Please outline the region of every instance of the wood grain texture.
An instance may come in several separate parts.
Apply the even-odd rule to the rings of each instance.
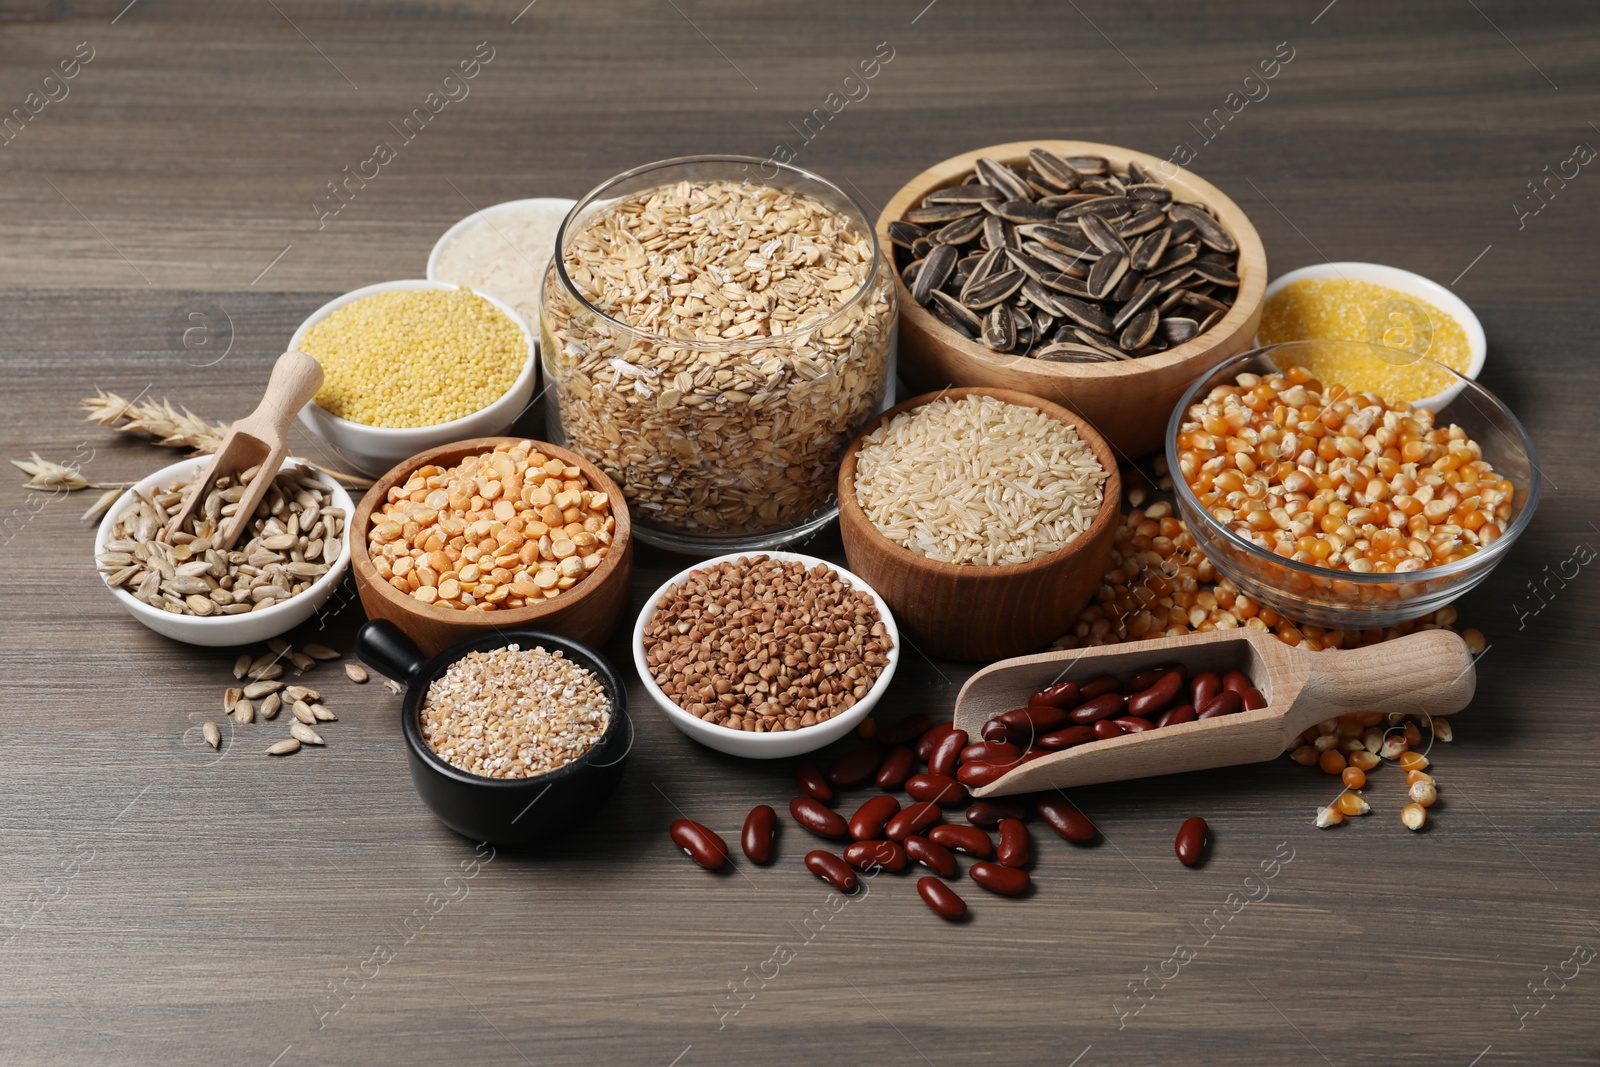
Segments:
[[[785,825],[775,866],[711,875],[681,857],[665,833],[681,812],[732,838],[750,807],[794,795],[782,769],[709,753],[670,728],[630,682],[636,734],[625,781],[585,834],[534,858],[482,855],[433,821],[409,784],[397,697],[323,667],[329,748],[268,763],[259,753],[285,726],[226,727],[222,755],[200,744],[199,723],[217,718],[232,655],[179,647],[136,625],[97,587],[81,499],[0,485],[0,743],[1,1062],[49,1064],[593,1063],[1280,1064],[1594,1064],[1600,973],[1564,962],[1595,942],[1598,579],[1581,548],[1600,545],[1600,467],[1594,463],[1597,175],[1545,180],[1581,141],[1600,144],[1592,4],[1508,3],[1145,5],[895,1],[752,6],[721,0],[595,4],[486,1],[221,4],[184,0],[126,1],[0,0],[0,114],[8,114],[82,40],[97,57],[0,152],[0,365],[5,369],[3,455],[75,460],[96,481],[135,479],[172,455],[76,421],[77,398],[94,387],[172,397],[217,420],[244,416],[295,325],[333,295],[376,280],[418,275],[435,237],[474,206],[527,195],[577,196],[626,167],[692,151],[772,152],[780,140],[875,211],[913,174],[968,147],[1039,137],[1077,137],[1169,155],[1181,140],[1199,153],[1189,165],[1251,214],[1275,271],[1325,259],[1388,262],[1452,285],[1483,319],[1491,353],[1482,379],[1533,429],[1549,493],[1511,559],[1457,606],[1489,639],[1473,704],[1454,719],[1457,741],[1432,752],[1442,797],[1424,834],[1399,826],[1400,777],[1380,768],[1367,792],[1375,813],[1325,832],[1311,818],[1338,793],[1331,778],[1286,761],[1071,791],[1106,837],[1098,848],[1074,849],[1041,831],[1034,897],[1006,902],[962,882],[974,921],[956,928],[933,919],[909,880],[883,876],[842,909],[800,864],[806,834]],[[498,50],[463,101],[450,104],[320,231],[310,204],[485,39]],[[968,669],[910,652],[880,714],[948,713]],[[865,96],[805,133],[805,121],[884,40],[894,49]],[[351,588],[296,638],[347,646],[360,613]],[[1217,838],[1208,864],[1190,871],[1171,855],[1178,824],[1204,815]],[[1284,40],[1295,57],[1235,115],[1224,101]],[[629,611],[682,561],[641,548]],[[1538,214],[1518,218],[1534,178],[1550,181]],[[843,560],[832,532],[804,549]],[[297,453],[337,463],[296,429]],[[628,673],[625,642],[613,637],[606,654]]]
[[[1188,342],[1152,356],[1115,362],[1067,364],[999,354],[957,334],[914,301],[897,271],[896,287],[901,311],[900,372],[917,392],[929,392],[949,386],[990,386],[1024,391],[1064,405],[1085,417],[1125,459],[1160,448],[1170,410],[1191,382],[1228,358],[1253,346],[1269,275],[1262,241],[1248,216],[1222,190],[1162,158],[1117,145],[1046,139],[979,147],[938,163],[910,180],[891,198],[875,224],[880,246],[889,249],[888,226],[934,190],[962,182],[981,156],[1014,165],[1025,164],[1030,147],[1044,147],[1060,156],[1095,155],[1108,159],[1116,169],[1125,169],[1130,161],[1143,167],[1174,192],[1175,201],[1207,204],[1238,243],[1238,288],[1234,304],[1213,328]]]

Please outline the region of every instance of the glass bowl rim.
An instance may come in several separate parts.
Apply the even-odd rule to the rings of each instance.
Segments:
[[[815,334],[863,302],[880,280],[883,269],[883,255],[875,229],[861,204],[834,183],[809,170],[773,160],[734,154],[703,154],[667,158],[629,169],[605,181],[578,200],[563,219],[557,231],[551,260],[563,290],[582,307],[616,329],[649,341],[660,347],[684,347],[710,351],[740,351],[770,347]],[[815,182],[845,200],[855,212],[871,244],[872,260],[866,279],[852,297],[833,312],[800,330],[764,338],[746,338],[734,340],[706,340],[668,337],[625,323],[594,306],[576,287],[567,273],[563,251],[568,228],[584,209],[603,198],[608,191],[625,181],[671,167],[706,163],[730,163],[763,166],[769,163],[779,169],[770,181],[785,173]]]
[[[1453,376],[1457,380],[1449,389],[1462,388],[1451,401],[1477,393],[1510,424],[1530,466],[1525,502],[1518,514],[1492,545],[1462,559],[1439,566],[1401,573],[1355,572],[1302,563],[1264,549],[1222,524],[1201,504],[1180,471],[1176,438],[1188,408],[1194,404],[1206,383],[1223,384],[1223,377],[1235,378],[1243,366],[1259,357],[1268,359],[1275,350],[1296,346],[1322,344],[1353,345],[1376,353],[1401,351],[1365,342],[1323,339],[1282,342],[1250,349],[1219,364],[1196,379],[1183,394],[1169,417],[1164,450],[1183,519],[1192,523],[1196,516],[1208,533],[1241,550],[1254,561],[1271,564],[1297,574],[1329,581],[1349,581],[1359,586],[1404,585],[1454,577],[1475,570],[1494,566],[1531,522],[1540,498],[1542,477],[1531,437],[1511,409],[1488,389],[1445,365],[1424,357],[1416,357]]]

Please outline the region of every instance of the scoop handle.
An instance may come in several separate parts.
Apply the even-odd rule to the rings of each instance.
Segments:
[[[314,357],[298,351],[289,351],[282,354],[275,363],[265,392],[259,406],[236,426],[268,443],[281,442],[287,435],[290,426],[297,414],[315,395],[321,386],[324,373],[321,364]]]
[[[1443,629],[1424,631],[1361,648],[1344,651],[1303,652],[1310,673],[1294,704],[1295,718],[1308,720],[1300,729],[1336,715],[1371,712],[1415,712],[1444,716],[1464,709],[1475,693],[1475,662],[1464,641],[1455,633]]]

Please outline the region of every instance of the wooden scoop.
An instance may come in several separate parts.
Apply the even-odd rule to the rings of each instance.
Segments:
[[[237,510],[222,523],[212,546],[225,551],[233,547],[273,481],[287,455],[287,429],[301,408],[314,397],[323,380],[322,366],[312,357],[297,351],[283,353],[276,362],[261,404],[249,415],[233,424],[182,508],[168,528],[177,532],[200,508],[218,477],[241,474],[259,465],[259,470],[241,499]]]
[[[1307,729],[1324,720],[1348,713],[1401,711],[1445,716],[1467,706],[1476,690],[1473,657],[1460,637],[1446,630],[1425,631],[1354,650],[1306,651],[1285,645],[1273,635],[1252,629],[1233,629],[1098,648],[1045,653],[998,662],[973,674],[957,697],[953,724],[976,740],[986,720],[1026,704],[1031,695],[1060,680],[1086,681],[1108,673],[1124,680],[1147,668],[1182,663],[1191,671],[1242,669],[1269,702],[1265,708],[1091,742],[1023,763],[989,785],[971,790],[978,797],[1031,792],[1258,762],[1276,758]]]

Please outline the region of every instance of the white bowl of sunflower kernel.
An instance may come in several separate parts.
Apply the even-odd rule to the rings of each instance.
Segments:
[[[361,601],[370,619],[389,619],[430,656],[458,641],[508,627],[533,627],[596,646],[605,643],[627,606],[632,554],[630,515],[617,485],[594,465],[571,452],[548,443],[514,438],[482,438],[448,445],[414,456],[382,477],[359,503],[350,525],[351,563]]]
[[[354,465],[371,474],[384,471],[408,457],[446,443],[506,432],[528,405],[536,383],[535,336],[521,314],[498,298],[447,282],[403,279],[359,288],[320,307],[295,332],[288,348],[314,356],[324,368],[324,383],[314,399],[300,411],[300,422]]]

